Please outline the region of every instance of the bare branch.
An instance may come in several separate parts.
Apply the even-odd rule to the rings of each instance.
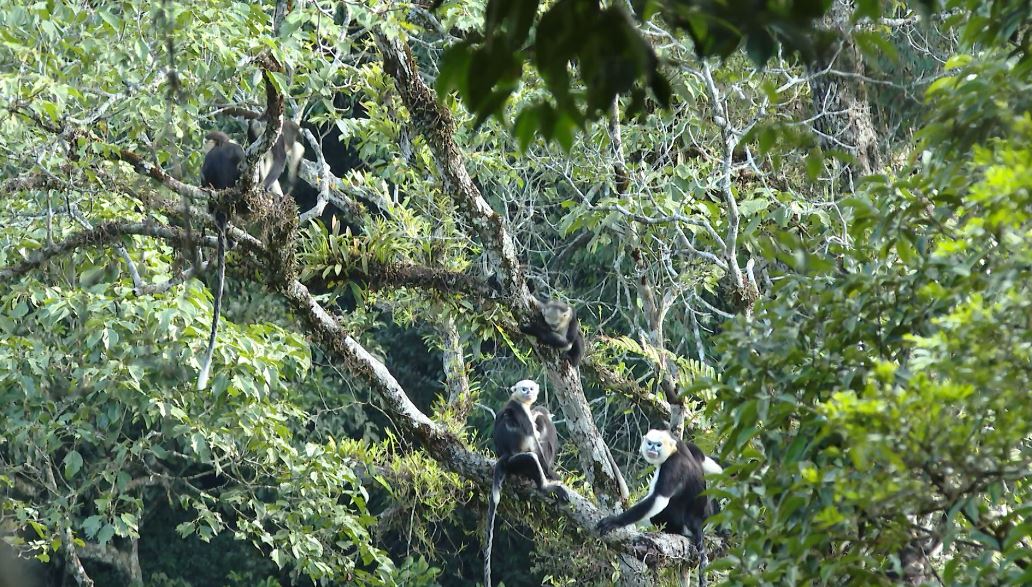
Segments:
[[[317,164],[316,182],[307,181],[318,186],[318,194],[316,204],[310,209],[301,213],[299,223],[303,225],[322,214],[331,197],[330,190],[330,179],[332,175],[330,168],[326,160],[321,146],[316,138],[309,129],[303,128],[302,133],[312,150],[316,154]],[[347,201],[345,207],[337,206],[343,210],[353,207],[355,202]]]
[[[702,76],[709,92],[714,122],[720,129],[724,144],[725,150],[722,157],[722,169],[720,178],[721,192],[726,205],[728,216],[728,227],[725,239],[725,258],[737,288],[744,289],[744,280],[737,258],[737,241],[739,229],[740,217],[739,209],[733,192],[731,179],[734,150],[741,136],[731,127],[722,99],[714,81],[710,65],[704,61]]]
[[[153,295],[163,293],[179,285],[196,276],[204,273],[210,265],[210,262],[205,262],[200,265],[193,265],[163,282],[152,284],[142,284],[134,288],[134,294],[138,296]]]

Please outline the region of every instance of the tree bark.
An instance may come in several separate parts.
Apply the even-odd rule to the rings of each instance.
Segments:
[[[453,317],[448,316],[439,329],[443,340],[443,365],[446,387],[448,391],[448,405],[460,420],[464,423],[474,403],[475,399],[470,387],[466,362],[460,336]]]
[[[355,374],[384,400],[385,409],[406,437],[420,443],[431,456],[449,470],[474,483],[486,494],[492,483],[494,460],[472,451],[457,437],[431,420],[415,406],[397,381],[385,366],[344,331],[337,322],[311,295],[303,284],[295,280],[284,288],[283,293],[299,315],[308,323],[310,331],[323,348],[341,360],[351,373]],[[602,540],[618,550],[653,567],[675,564],[694,564],[698,555],[689,539],[677,535],[661,533],[641,533],[629,527],[608,533]],[[595,505],[572,489],[565,487],[571,500],[563,505],[535,489],[531,483],[514,479],[505,487],[511,487],[523,498],[540,500],[585,530],[593,533],[595,525],[605,516]],[[576,377],[576,372],[565,363],[565,375]]]

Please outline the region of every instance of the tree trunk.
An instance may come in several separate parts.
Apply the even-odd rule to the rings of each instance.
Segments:
[[[609,497],[615,496],[624,501],[630,496],[623,476],[595,424],[590,407],[583,392],[578,370],[572,368],[569,363],[563,360],[551,360],[539,351],[542,361],[549,366],[548,373],[549,379],[556,391],[555,396],[561,407],[571,437],[577,445],[582,470],[587,480],[596,490],[596,496],[603,505],[610,508],[615,505]],[[554,351],[544,351],[554,355]]]
[[[835,149],[845,151],[855,158],[855,162],[845,165],[842,169],[848,188],[852,191],[856,178],[874,172],[880,165],[879,147],[864,79],[865,69],[862,55],[852,37],[850,18],[851,9],[845,0],[835,0],[833,7],[822,19],[822,26],[840,39],[839,44],[820,54],[809,64],[810,82],[815,119],[814,128],[819,134],[819,142],[824,150]]]

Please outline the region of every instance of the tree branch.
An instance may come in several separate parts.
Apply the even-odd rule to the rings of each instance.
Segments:
[[[134,539],[131,552],[126,552],[117,548],[110,542],[103,545],[91,543],[86,543],[77,549],[80,556],[106,564],[115,568],[121,572],[129,585],[141,585],[143,579],[138,560],[134,555],[136,541]]]
[[[185,242],[185,233],[179,229],[154,223],[128,222],[107,222],[98,225],[92,229],[75,233],[64,240],[34,251],[22,262],[0,270],[0,283],[19,278],[53,258],[73,251],[82,247],[109,246],[125,236],[137,235],[154,237],[181,244]]]
[[[614,391],[622,395],[640,407],[650,419],[670,421],[671,416],[671,407],[669,403],[643,388],[635,381],[624,378],[606,366],[601,364],[592,357],[586,357],[580,366],[598,381],[600,386],[608,391]]]
[[[521,299],[529,295],[512,240],[501,217],[488,204],[466,170],[460,150],[454,141],[454,124],[449,111],[439,105],[433,92],[423,81],[408,46],[377,32],[375,38],[383,57],[385,71],[392,77],[417,131],[424,136],[436,162],[443,185],[443,190],[457,200],[457,208],[482,241],[490,264],[502,286],[502,290],[526,310],[527,303]]]
[[[408,263],[384,263],[368,262],[361,268],[355,267],[347,271],[343,277],[348,279],[367,283],[370,289],[377,290],[386,288],[409,287],[433,290],[438,292],[455,294],[462,293],[475,296],[483,300],[496,297],[496,292],[489,284],[475,276],[466,273],[422,266]]]

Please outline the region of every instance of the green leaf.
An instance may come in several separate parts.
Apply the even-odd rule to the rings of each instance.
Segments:
[[[83,531],[85,532],[87,537],[91,539],[95,538],[102,526],[103,522],[99,515],[94,515],[85,519],[82,524]]]
[[[113,537],[115,534],[115,528],[110,524],[105,524],[101,530],[97,534],[97,542],[102,546],[106,545]]]
[[[83,459],[81,455],[78,451],[73,450],[67,453],[63,461],[64,467],[64,477],[67,479],[72,479],[81,469],[83,465]]]

